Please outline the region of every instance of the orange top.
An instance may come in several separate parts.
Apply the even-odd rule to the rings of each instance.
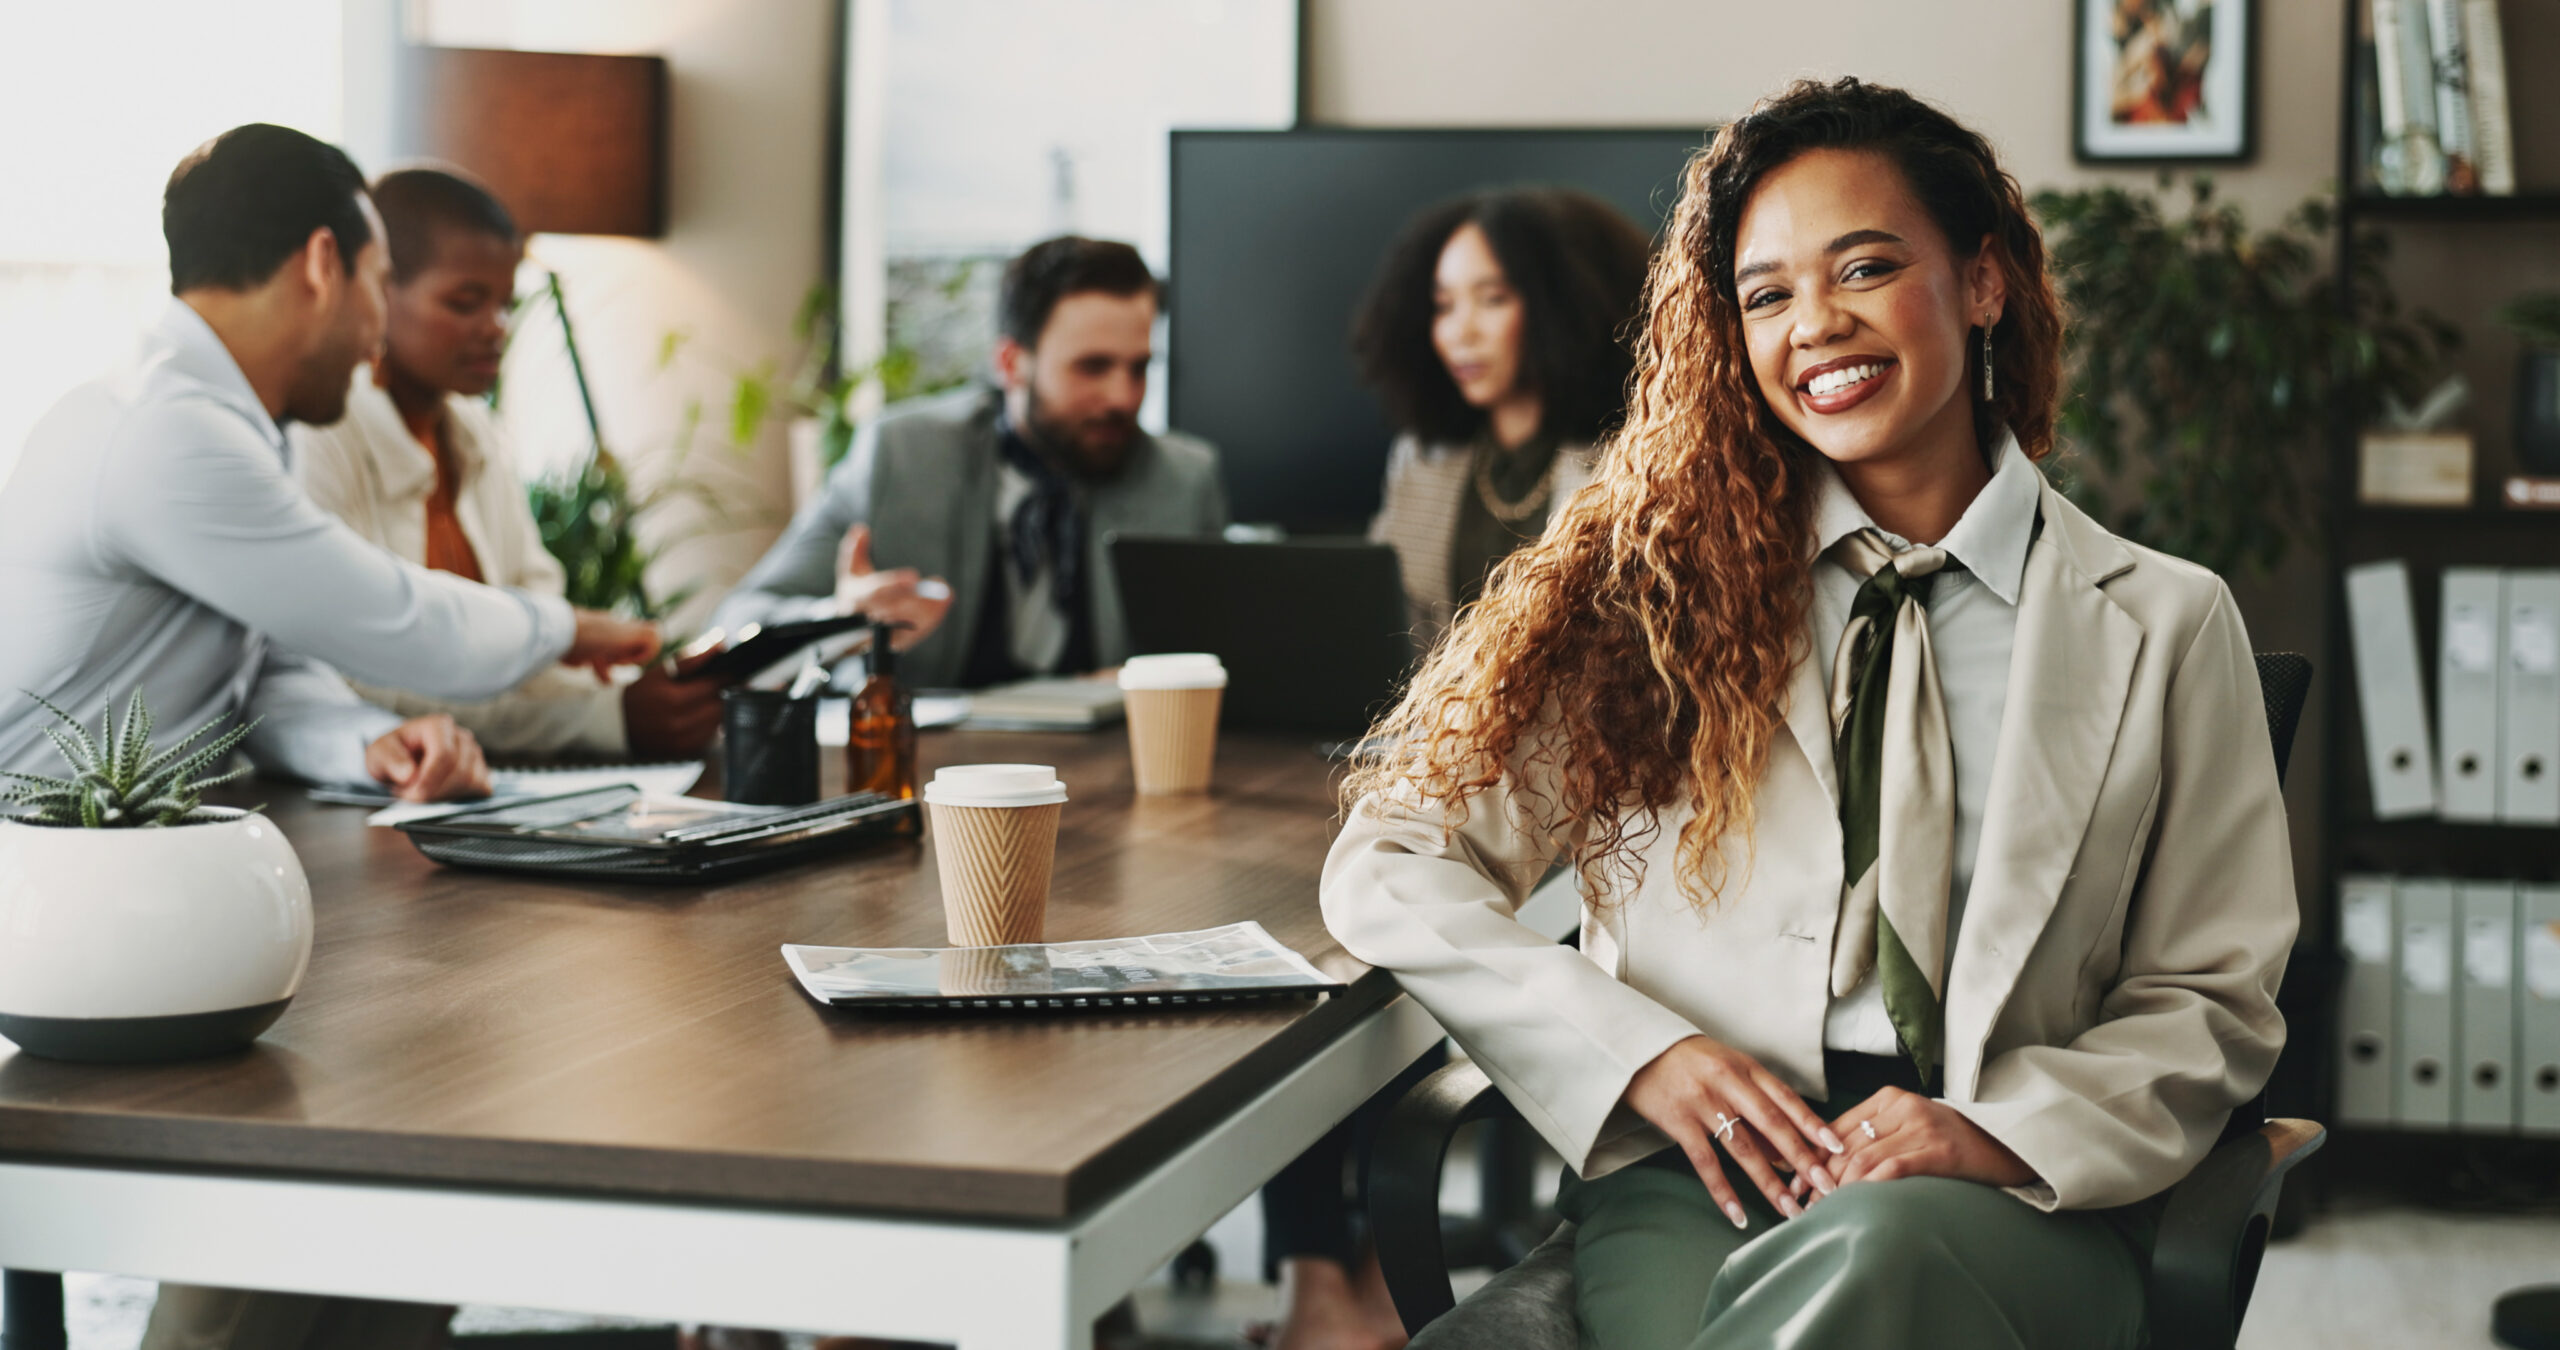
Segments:
[[[458,575],[476,582],[484,580],[478,559],[455,511],[459,484],[452,457],[445,449],[441,419],[420,441],[436,464],[436,483],[425,503],[425,566]]]

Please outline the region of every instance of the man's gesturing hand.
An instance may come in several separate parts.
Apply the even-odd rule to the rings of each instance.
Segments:
[[[418,802],[487,795],[492,785],[486,760],[476,738],[446,715],[435,715],[409,719],[366,747],[366,770],[402,800]]]
[[[1718,1139],[1775,1209],[1791,1218],[1802,1210],[1780,1170],[1796,1173],[1821,1194],[1836,1188],[1825,1158],[1844,1152],[1843,1143],[1788,1085],[1749,1056],[1701,1034],[1679,1041],[1634,1075],[1623,1097],[1627,1105],[1681,1146],[1715,1200],[1737,1227],[1747,1227],[1747,1216],[1715,1153]]]
[[[953,601],[949,584],[938,578],[924,578],[912,567],[882,571],[875,568],[871,553],[871,535],[867,525],[854,525],[840,544],[836,584],[836,609],[839,614],[863,613],[873,620],[906,624],[910,627],[897,635],[896,648],[906,650],[930,635],[943,620]]]

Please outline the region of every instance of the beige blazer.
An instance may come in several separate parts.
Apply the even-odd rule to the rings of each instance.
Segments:
[[[2230,1110],[2262,1087],[2284,1038],[2273,998],[2298,921],[2286,829],[2249,641],[2225,586],[2209,571],[2114,538],[2046,485],[2042,532],[2027,560],[2008,695],[1969,899],[1952,956],[1946,1010],[1945,1098],[2033,1167],[2041,1180],[2015,1193],[2043,1209],[2118,1206],[2164,1190],[2205,1156]],[[1796,669],[1785,722],[1756,799],[1756,833],[1722,841],[1733,880],[1704,914],[1677,893],[1675,843],[1689,808],[1664,811],[1638,886],[1611,872],[1586,880],[1581,950],[1549,943],[1511,918],[1529,889],[1574,840],[1573,823],[1551,819],[1515,777],[1471,802],[1459,822],[1432,802],[1367,799],[1357,805],[1327,860],[1321,896],[1330,931],[1357,957],[1394,971],[1575,1169],[1597,1177],[1669,1144],[1620,1102],[1632,1074],[1678,1040],[1701,1031],[1754,1055],[1811,1099],[1824,1097],[1823,1033],[1844,863],[1822,667],[1811,657]]]
[[[407,428],[387,393],[375,384],[370,369],[356,371],[345,417],[325,428],[296,425],[291,431],[295,472],[312,499],[373,543],[412,563],[425,563],[425,504],[436,482],[434,461]],[[589,672],[551,665],[511,691],[478,703],[440,700],[385,686],[349,681],[366,700],[407,717],[446,713],[473,732],[491,754],[542,757],[571,751],[617,757],[627,754],[620,688],[600,684]],[[565,592],[565,571],[543,546],[519,472],[507,451],[504,436],[484,403],[457,397],[446,401],[444,430],[461,471],[455,514],[488,583],[557,597]]]
[[[1450,574],[1451,549],[1464,495],[1474,491],[1474,458],[1467,446],[1424,445],[1410,434],[1399,437],[1392,448],[1379,511],[1369,528],[1370,541],[1390,544],[1396,551],[1417,647],[1426,651],[1446,629],[1456,614],[1456,587]],[[1589,482],[1593,472],[1593,451],[1587,446],[1560,446],[1552,470],[1548,516]]]

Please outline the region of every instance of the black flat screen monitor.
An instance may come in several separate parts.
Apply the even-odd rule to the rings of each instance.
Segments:
[[[1406,600],[1393,548],[1340,539],[1241,544],[1186,537],[1114,536],[1111,545],[1133,653],[1207,652],[1219,656],[1229,674],[1221,721],[1230,728],[1358,737],[1397,696],[1414,658]]]
[[[1446,199],[1487,188],[1536,185],[1578,187],[1614,204],[1656,237],[1678,197],[1680,171],[1705,132],[1695,128],[1624,130],[1422,130],[1174,131],[1171,138],[1168,416],[1173,427],[1209,438],[1221,451],[1233,518],[1319,532],[1359,532],[1375,511],[1392,434],[1377,400],[1357,381],[1347,343],[1353,312],[1392,239],[1419,210]]]

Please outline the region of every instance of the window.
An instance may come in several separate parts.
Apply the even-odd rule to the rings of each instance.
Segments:
[[[855,0],[847,184],[849,322],[854,350],[886,349],[909,371],[891,395],[954,384],[983,372],[992,342],[995,281],[1005,259],[1041,238],[1071,232],[1131,242],[1161,274],[1167,269],[1167,134],[1173,127],[1286,127],[1296,113],[1297,5],[1293,0],[1091,0],[1038,4],[1017,0]],[[1161,380],[1151,389],[1150,424],[1161,425]],[[875,338],[864,342],[865,305],[873,306]]]
[[[0,140],[0,174],[11,208],[0,212],[0,459],[0,480],[14,464],[31,427],[62,394],[112,365],[167,298],[166,252],[159,230],[159,199],[169,171],[190,149],[231,126],[253,121],[279,122],[336,142],[341,137],[342,0],[112,0],[12,7],[9,40],[0,44],[0,124],[13,130]]]

